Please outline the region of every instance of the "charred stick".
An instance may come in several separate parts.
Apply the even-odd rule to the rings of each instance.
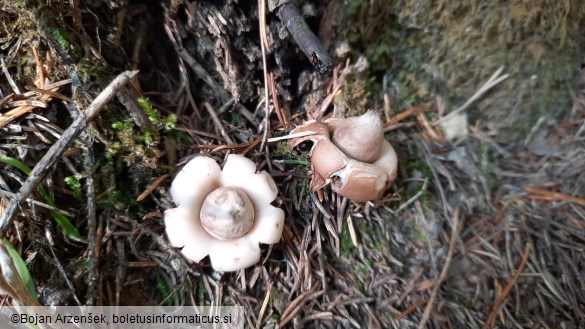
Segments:
[[[333,63],[331,58],[317,36],[312,32],[295,6],[291,3],[285,3],[277,8],[277,13],[280,18],[286,25],[289,32],[293,37],[295,41],[310,61],[316,70],[321,74],[325,74],[330,73],[333,67]]]

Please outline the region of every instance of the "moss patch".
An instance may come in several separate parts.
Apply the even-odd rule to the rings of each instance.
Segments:
[[[366,56],[370,66],[364,79],[372,90],[380,89],[385,79],[396,91],[394,102],[400,109],[437,95],[448,100],[448,111],[466,101],[502,65],[510,77],[467,110],[470,115],[470,122],[480,119],[494,124],[498,130],[497,141],[514,143],[527,133],[539,118],[557,121],[564,118],[570,109],[570,91],[582,58],[584,37],[579,28],[585,20],[585,6],[578,0],[550,1],[498,1],[476,0],[462,2],[442,1],[416,1],[410,0],[361,2],[346,0],[343,19],[348,23],[339,27],[338,39],[348,40],[357,53]],[[372,105],[381,104],[380,100],[373,100]]]

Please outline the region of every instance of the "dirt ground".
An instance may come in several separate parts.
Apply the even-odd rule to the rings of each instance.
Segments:
[[[5,290],[5,303],[39,303],[43,305],[243,305],[249,328],[585,328],[585,72],[583,66],[585,7],[578,0],[498,1],[474,0],[461,3],[423,0],[373,1],[298,1],[295,5],[334,61],[332,70],[321,75],[313,66],[318,58],[305,56],[279,16],[279,1],[167,1],[85,0],[57,1],[13,0],[0,2],[0,166],[2,253],[8,251],[26,286]],[[262,246],[261,262],[247,269],[231,273],[214,272],[207,257],[197,265],[187,261],[165,236],[164,211],[174,207],[168,188],[178,170],[196,155],[207,155],[221,164],[229,153],[243,154],[272,175],[280,193],[274,204],[286,211],[285,227],[280,243]],[[328,186],[320,197],[309,191],[309,146],[291,150],[286,141],[266,142],[271,137],[283,136],[307,119],[357,115],[376,109],[385,123],[385,137],[396,149],[399,159],[398,177],[379,201],[356,203],[336,195]],[[112,97],[49,165],[40,160],[66,138],[82,113],[118,74],[139,70],[128,84],[108,93]],[[19,194],[39,174],[28,199]]]

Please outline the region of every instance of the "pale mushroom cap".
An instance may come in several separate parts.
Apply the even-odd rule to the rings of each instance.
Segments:
[[[256,165],[250,160],[240,155],[230,154],[228,158],[221,174],[220,182],[221,186],[228,186],[237,187],[244,191],[250,199],[255,207],[259,204],[266,203],[270,203],[277,197],[278,190],[274,181],[270,175],[264,171],[256,174]]]
[[[273,179],[267,172],[256,173],[256,166],[251,160],[239,155],[229,155],[223,170],[210,158],[202,157],[197,157],[190,161],[177,175],[171,186],[171,194],[178,207],[165,211],[165,220],[166,232],[170,242],[174,247],[182,248],[181,253],[191,261],[198,262],[209,254],[213,268],[218,271],[236,271],[250,266],[258,262],[260,258],[260,252],[259,243],[273,244],[280,240],[284,224],[284,212],[270,204],[276,197],[278,191]],[[205,198],[218,188],[236,190],[246,196],[247,201],[243,200],[244,208],[251,205],[253,222],[241,237],[228,240],[221,240],[212,236],[203,226],[200,213]],[[250,213],[245,212],[244,217],[249,217]],[[245,199],[240,196],[235,198]]]
[[[219,179],[221,172],[219,165],[212,159],[207,157],[198,156],[188,162],[178,173],[173,181],[170,189],[170,193],[175,203],[180,206],[190,207],[199,205],[208,194],[219,186]]]
[[[382,153],[379,159],[370,165],[366,163],[351,160],[346,167],[332,175],[338,177],[332,181],[332,188],[339,194],[357,202],[370,201],[379,198],[384,190],[388,188],[397,175],[397,168],[398,162],[396,152],[388,141],[383,140],[382,147]]]
[[[260,260],[260,253],[259,243],[273,244],[279,242],[281,238],[284,225],[284,210],[269,205],[256,209],[254,225],[250,231],[245,235],[237,239],[231,240],[215,240],[210,245],[209,254],[212,266],[215,270],[224,272],[235,271],[254,265]]]
[[[331,118],[322,122],[311,120],[293,130],[291,134],[307,131],[315,132],[315,135],[292,138],[288,143],[293,147],[307,140],[314,142],[310,153],[313,172],[310,187],[313,192],[331,183],[334,191],[341,195],[358,202],[374,200],[380,197],[382,193],[391,183],[397,175],[397,156],[392,146],[384,138],[382,122],[377,111],[369,111],[360,116],[347,118]]]
[[[217,271],[228,272],[235,271],[246,268],[258,263],[261,254],[258,242],[244,237],[233,240],[217,240],[221,243],[215,243],[210,246],[209,253],[212,267]]]
[[[382,125],[379,115],[376,111],[369,111],[359,117],[341,118],[332,118],[325,121],[331,133],[331,141],[344,153],[352,159],[368,163],[371,163],[380,157],[382,150],[382,142],[384,139]]]
[[[310,120],[292,130],[289,134],[293,135],[297,133],[304,133],[302,132],[314,133],[306,136],[293,138],[289,140],[289,145],[293,148],[305,141],[311,141],[315,142],[319,140],[325,139],[330,140],[330,135],[328,127],[325,123],[313,120]]]
[[[277,243],[280,240],[284,226],[284,211],[270,204],[277,196],[278,190],[274,181],[270,175],[266,172],[255,173],[256,167],[252,161],[240,155],[230,155],[223,169],[221,180],[222,186],[230,186],[237,187],[244,191],[252,203],[255,211],[254,225],[247,234],[247,236],[262,243],[271,244]]]
[[[382,150],[380,158],[372,164],[376,166],[382,168],[387,175],[387,181],[386,185],[390,184],[397,176],[398,162],[397,154],[392,146],[388,141],[384,140],[382,144]]]
[[[358,202],[368,201],[377,199],[386,186],[387,176],[382,168],[362,162],[351,160],[346,167],[332,175],[332,188],[335,192],[352,200]]]
[[[238,238],[248,232],[253,225],[254,221],[254,208],[250,200],[245,193],[238,188],[232,187],[220,187],[209,194],[205,199],[201,208],[200,215],[202,225],[211,236],[222,240],[226,240]]]
[[[213,244],[215,239],[204,229],[198,217],[194,217],[192,211],[184,207],[179,207],[166,210],[164,218],[166,234],[172,246],[180,248],[185,257],[195,262],[198,262],[209,254],[209,245]]]
[[[347,165],[348,159],[330,140],[318,140],[313,147],[311,154],[311,162],[313,166],[313,170],[326,180],[335,172],[343,168]]]
[[[256,209],[254,225],[246,235],[252,240],[267,244],[274,244],[280,241],[284,226],[284,212],[282,209],[269,205]]]
[[[181,253],[188,259],[194,262],[200,262],[205,256],[209,255],[213,268],[218,271],[236,271],[253,265],[259,261],[260,257],[259,243],[273,244],[280,241],[284,225],[284,210],[268,205],[256,211],[254,225],[246,235],[233,240],[219,240],[213,237],[204,229],[199,220],[193,220],[189,211],[183,208],[175,208],[165,211],[165,220],[166,230],[169,240],[174,247],[182,248]]]

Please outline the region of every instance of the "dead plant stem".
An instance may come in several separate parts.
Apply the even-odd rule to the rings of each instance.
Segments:
[[[509,77],[509,74],[502,74],[504,67],[500,67],[488,80],[485,84],[481,86],[479,90],[473,95],[462,105],[447,115],[443,117],[436,120],[433,124],[436,125],[452,117],[458,113],[462,112],[491,89],[501,82],[505,80]]]
[[[226,130],[218,116],[215,111],[211,106],[209,103],[204,103],[204,106],[210,115],[214,123],[219,131],[221,135],[226,141],[226,142],[230,144],[234,144],[234,142],[229,136]]]
[[[266,49],[265,44],[267,44],[267,40],[263,40],[264,35],[260,32],[261,43],[261,48],[263,68],[264,86],[264,104],[265,114],[263,130],[263,135],[260,150],[263,150],[267,140],[268,135],[270,110],[269,97],[268,73],[266,55]],[[265,20],[265,7],[266,5],[265,0],[259,0],[258,3],[260,20],[259,18],[260,31],[266,31]]]
[[[29,198],[25,198],[25,201],[33,204],[47,209],[64,215],[72,218],[76,216],[73,213],[54,207],[42,202]],[[7,196],[11,198],[13,198],[17,195],[8,191],[0,190],[0,196]]]
[[[33,169],[15,197],[11,199],[5,210],[0,217],[0,235],[3,235],[9,224],[20,203],[32,193],[33,189],[37,187],[41,180],[53,166],[68,146],[86,127],[112,97],[138,73],[138,71],[125,71],[116,77],[94,100],[85,111],[81,112],[73,122],[63,133],[60,139],[55,142]]]
[[[482,328],[482,329],[486,329],[490,327],[497,316],[498,310],[510,293],[512,289],[517,281],[525,266],[527,262],[531,249],[531,245],[527,244],[524,251],[521,262],[517,270],[512,278],[508,283],[499,296],[494,304],[490,313]]]
[[[430,314],[433,308],[434,302],[438,294],[440,287],[442,283],[446,278],[448,274],[448,270],[455,250],[456,242],[458,238],[459,222],[459,210],[460,209],[456,208],[453,215],[452,233],[449,245],[448,253],[443,268],[432,292],[420,322],[418,328],[421,329],[425,328],[427,322],[430,316]]]
[[[93,305],[97,297],[97,287],[99,271],[97,259],[98,255],[94,253],[96,251],[95,247],[98,242],[97,237],[97,227],[96,214],[95,195],[96,197],[93,175],[94,162],[93,155],[92,142],[90,138],[85,138],[85,144],[83,148],[84,158],[84,169],[86,176],[85,182],[86,190],[86,207],[87,215],[88,237],[88,251],[87,255],[88,267],[88,271],[87,282],[88,286],[85,304],[88,305]]]

